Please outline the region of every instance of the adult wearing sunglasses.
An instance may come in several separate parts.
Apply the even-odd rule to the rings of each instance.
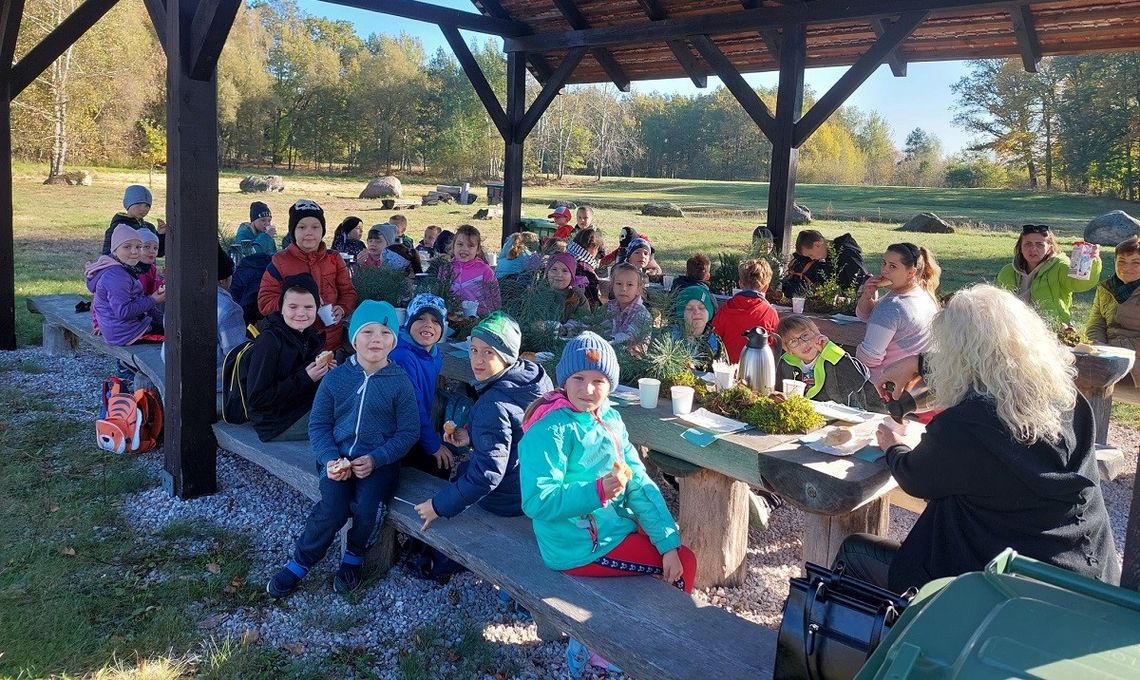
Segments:
[[[1073,294],[1090,290],[1098,284],[1102,268],[1102,263],[1098,252],[1094,251],[1094,259],[1089,278],[1085,280],[1069,276],[1069,259],[1059,251],[1057,240],[1049,225],[1024,225],[1015,247],[1013,262],[1004,266],[997,276],[996,284],[1014,293],[1018,298],[1035,308],[1044,317],[1067,324],[1070,320]]]

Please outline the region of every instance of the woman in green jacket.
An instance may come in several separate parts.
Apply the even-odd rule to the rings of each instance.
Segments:
[[[1006,265],[997,276],[997,285],[1011,291],[1023,301],[1037,309],[1042,316],[1067,324],[1070,320],[1073,293],[1088,291],[1097,285],[1103,267],[1099,255],[1094,249],[1094,259],[1089,277],[1087,281],[1069,276],[1069,259],[1059,252],[1057,240],[1050,227],[1043,225],[1024,225],[1016,245],[1013,263]]]
[[[1092,308],[1085,332],[1092,342],[1136,351],[1140,349],[1140,238],[1132,237],[1120,243],[1115,250],[1115,273],[1097,286]],[[1133,369],[1133,380],[1140,386],[1140,367]]]

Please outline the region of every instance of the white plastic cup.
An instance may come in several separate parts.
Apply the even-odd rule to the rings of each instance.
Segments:
[[[693,401],[695,393],[694,387],[683,386],[671,386],[672,411],[674,415],[680,416],[689,414],[692,410]]]
[[[663,287],[671,290],[672,286],[674,282],[674,276],[664,275],[663,278]]]
[[[651,378],[639,378],[638,384],[641,407],[648,409],[654,409],[658,406],[660,387],[660,380]]]
[[[793,313],[797,314],[801,314],[803,313],[806,300],[804,297],[794,297],[791,299],[792,305],[792,309]]]
[[[883,423],[893,432],[900,435],[905,435],[907,430],[907,425],[906,421],[900,423],[896,421],[891,417],[888,416],[883,418]]]
[[[401,328],[406,325],[407,317],[407,308],[395,308],[396,313],[398,322]]]
[[[714,365],[714,383],[718,389],[723,390],[731,389],[735,372],[732,366],[724,365]]]
[[[498,253],[494,252],[485,252],[484,255],[485,261],[491,268],[495,268],[497,264]]]
[[[806,383],[792,379],[784,379],[782,382],[782,391],[787,396],[804,396],[806,389]]]
[[[318,310],[318,315],[321,320],[326,326],[330,326],[334,324],[333,307],[332,303],[321,306]]]
[[[468,317],[475,317],[478,313],[478,301],[470,300],[464,300],[462,303],[463,314]]]

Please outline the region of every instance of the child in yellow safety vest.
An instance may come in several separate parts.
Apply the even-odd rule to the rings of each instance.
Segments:
[[[784,379],[800,380],[806,384],[805,396],[816,401],[831,401],[848,406],[877,411],[884,411],[884,405],[870,380],[867,367],[823,334],[811,318],[800,314],[782,316],[776,333],[783,339],[784,352],[777,363],[777,387],[781,386]],[[773,393],[775,399],[782,400],[783,394]]]

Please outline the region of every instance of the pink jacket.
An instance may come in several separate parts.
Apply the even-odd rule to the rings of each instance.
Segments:
[[[476,258],[465,263],[453,260],[443,268],[440,275],[452,279],[451,290],[462,300],[470,300],[479,302],[478,312],[480,316],[499,309],[501,305],[500,289],[494,271],[482,259]]]

